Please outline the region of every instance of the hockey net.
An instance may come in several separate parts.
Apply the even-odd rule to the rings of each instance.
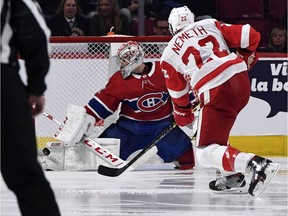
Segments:
[[[110,76],[119,69],[113,57],[121,44],[130,40],[138,41],[142,46],[145,53],[145,61],[151,61],[159,59],[170,38],[171,37],[121,37],[115,36],[113,37],[57,37],[51,38],[50,49],[50,57],[51,61],[50,70],[46,78],[47,88],[45,95],[46,102],[45,111],[61,122],[63,121],[69,104],[83,106],[93,97],[96,92],[105,87]],[[48,142],[57,142],[53,137],[59,126],[45,117],[41,115],[35,118],[36,133],[38,149],[43,149]],[[93,132],[93,136],[97,137],[109,125],[117,119],[117,115],[113,115],[96,126]]]

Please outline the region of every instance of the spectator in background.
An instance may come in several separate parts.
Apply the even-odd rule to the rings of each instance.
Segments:
[[[83,36],[88,35],[88,24],[87,20],[83,14],[80,6],[78,0],[62,0],[56,12],[56,16],[55,14],[51,19],[47,21],[47,23],[51,31],[51,36]]]
[[[157,17],[154,22],[153,30],[155,34],[155,35],[160,36],[171,36],[170,32],[169,31],[169,27],[168,18],[164,17]]]
[[[125,0],[121,1],[123,2],[123,7],[127,7],[131,14],[131,15],[135,15],[133,16],[137,15],[138,11],[138,1],[136,0]]]
[[[127,8],[128,12],[129,12],[128,17],[129,15],[131,20],[137,18],[138,10],[138,4],[137,0],[118,0],[119,6],[121,9],[126,8]]]
[[[150,36],[154,35],[159,36],[171,36],[171,35],[168,29],[169,27],[168,22],[168,18],[164,17],[157,17],[152,19],[150,18],[144,20],[145,34],[146,36]],[[132,35],[137,36],[138,36],[138,22],[136,21],[134,21],[131,27]]]
[[[92,16],[89,20],[89,35],[94,36],[103,36],[105,35],[112,30],[115,34],[130,35],[130,26],[129,22],[128,17],[121,13],[120,12],[119,4],[118,4],[117,0],[98,0],[97,4],[96,13],[96,14]]]
[[[153,34],[150,36],[171,36],[169,29],[168,18],[162,17],[158,17],[154,20],[153,21]],[[144,48],[144,49],[147,53],[160,55],[163,53],[164,49],[167,46],[162,43],[155,43],[151,42],[153,43],[145,43]],[[147,22],[144,23],[148,24]]]
[[[125,15],[128,19],[129,23],[129,25],[131,25],[132,19],[132,15],[130,11],[127,7],[124,6],[124,1],[122,0],[118,0],[118,4],[120,9],[120,14],[121,14]]]
[[[268,48],[267,52],[276,52],[287,53],[287,31],[284,27],[278,26],[272,29],[274,30],[271,31]]]

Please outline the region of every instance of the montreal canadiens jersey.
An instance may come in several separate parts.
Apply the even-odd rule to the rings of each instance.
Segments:
[[[260,40],[260,34],[249,25],[234,25],[221,23],[214,19],[207,19],[193,23],[188,26],[172,38],[162,54],[161,61],[161,66],[166,78],[166,83],[170,94],[174,102],[179,105],[186,105],[188,98],[187,94],[189,87],[182,76],[190,76],[190,84],[197,96],[204,92],[220,85],[236,74],[247,70],[247,66],[245,62],[234,53],[229,51],[229,48],[241,48],[251,50],[255,50]]]
[[[164,75],[162,72],[159,61],[145,63],[146,67],[146,73],[141,75],[133,73],[127,78],[123,79],[120,71],[118,71],[112,75],[106,87],[95,94],[94,96],[85,107],[87,112],[91,115],[95,117],[97,121],[107,118],[109,116],[119,109],[119,116],[138,121],[157,121],[168,117],[172,115],[172,106],[171,99],[168,93],[165,82]]]

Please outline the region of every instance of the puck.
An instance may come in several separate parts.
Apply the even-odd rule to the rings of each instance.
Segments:
[[[44,155],[48,156],[50,154],[50,150],[47,148],[45,148],[42,150]]]

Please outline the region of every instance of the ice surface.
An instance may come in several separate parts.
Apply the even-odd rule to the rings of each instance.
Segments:
[[[158,165],[152,165],[146,164],[141,166],[138,170],[124,173],[117,177],[110,177],[102,176],[95,172],[46,171],[46,175],[52,186],[56,196],[62,215],[63,216],[100,216],[104,215],[119,216],[199,216],[207,216],[211,215],[216,216],[238,216],[242,215],[249,216],[288,216],[288,209],[287,205],[288,201],[287,192],[288,181],[287,176],[287,158],[272,158],[274,162],[281,162],[281,168],[269,186],[260,198],[255,198],[247,194],[215,194],[210,191],[208,187],[209,182],[220,175],[214,170],[209,170],[198,167],[194,170],[186,171],[176,170],[172,164]],[[0,178],[1,188],[1,210],[0,215],[5,216],[20,216],[15,197],[7,188],[4,183],[2,178]],[[245,179],[249,184],[250,178],[248,174]]]

